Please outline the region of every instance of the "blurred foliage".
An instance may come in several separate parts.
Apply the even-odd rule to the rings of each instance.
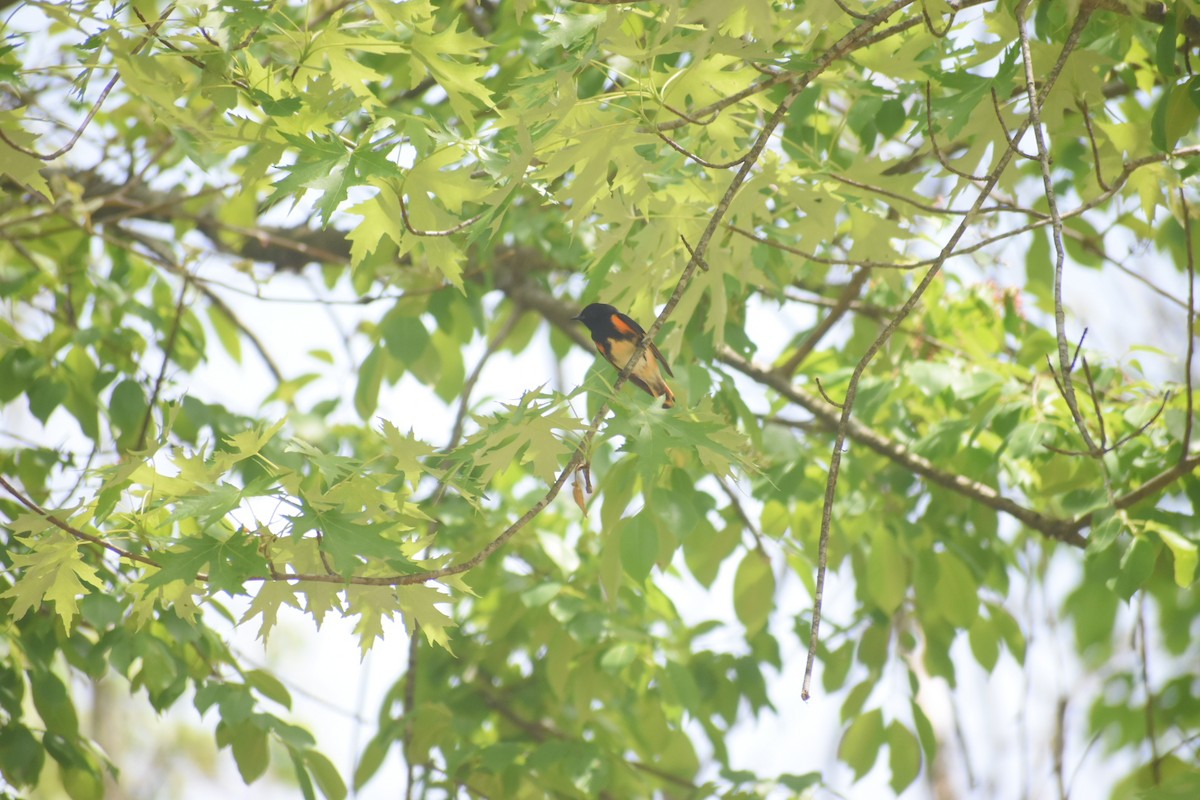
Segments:
[[[1113,798],[1175,798],[1200,794],[1197,555],[1200,494],[1191,367],[1200,102],[1196,3],[756,0],[634,3],[461,0],[169,4],[21,3],[5,18],[0,56],[0,564],[0,775],[11,788],[94,799],[116,774],[77,705],[87,682],[118,674],[157,710],[192,703],[249,784],[286,752],[302,795],[342,798],[397,756],[409,766],[413,796],[589,797],[802,795],[886,765],[896,795],[917,781],[944,793],[943,753],[962,745],[917,693],[1009,660],[1040,682],[1028,642],[1048,629],[1025,597],[1040,592],[1091,689],[1062,699],[1084,721],[1044,743],[1061,792],[1092,739],[1128,770]],[[340,775],[312,733],[289,721],[290,689],[230,649],[228,626],[253,623],[267,637],[283,609],[351,617],[365,653],[398,615],[416,647],[351,775]],[[828,581],[854,587],[828,615],[816,653],[822,690],[841,699],[840,772],[754,774],[731,759],[727,738],[764,714],[793,715],[776,693],[786,656],[808,647],[811,609],[797,616],[779,599],[815,591],[823,510],[832,512]],[[675,410],[624,386],[602,362],[566,393],[532,369],[519,399],[472,396],[489,357],[591,346],[571,316],[591,301],[611,302],[646,323],[667,303],[656,343],[675,366]],[[313,289],[294,326],[348,299],[356,314],[343,349],[279,352],[288,335],[262,337],[255,311],[301,275]],[[1148,309],[1171,375],[1082,347],[1071,298],[1117,296],[1140,292],[1103,320],[1118,330]],[[273,377],[268,397],[244,397],[237,380],[198,381],[227,360]],[[457,422],[438,442],[405,431],[431,403]],[[827,510],[824,491],[839,430],[849,442]],[[711,592],[714,610],[676,607],[686,582]],[[380,393],[404,380],[412,402],[381,409]]]

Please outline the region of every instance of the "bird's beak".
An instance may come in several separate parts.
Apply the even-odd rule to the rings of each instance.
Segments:
[[[575,316],[570,319],[573,321],[582,321],[582,315],[580,314]]]

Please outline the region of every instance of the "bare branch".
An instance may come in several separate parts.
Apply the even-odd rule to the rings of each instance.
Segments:
[[[745,155],[731,161],[720,163],[710,162],[691,152],[656,128],[650,129],[664,142],[674,150],[687,158],[708,169],[721,170],[729,169],[742,163],[746,157]]]
[[[763,544],[763,535],[745,510],[738,498],[735,489],[723,477],[717,476],[718,483],[730,502],[730,507],[732,507],[745,528],[751,533],[755,541],[755,548],[764,558],[769,559]]]
[[[1079,107],[1083,117],[1093,156],[1095,176],[1098,184],[1102,189],[1107,191],[1109,188],[1102,175],[1099,152],[1088,107],[1085,100],[1079,100]]]
[[[1160,757],[1158,747],[1154,709],[1155,697],[1151,684],[1147,651],[1147,628],[1145,620],[1145,595],[1143,591],[1141,598],[1136,626],[1136,633],[1138,645],[1138,657],[1141,669],[1141,675],[1145,696],[1144,713],[1147,737],[1149,741],[1151,753],[1151,769],[1154,786],[1160,785],[1162,780]]]
[[[1093,409],[1097,419],[1099,430],[1100,445],[1103,449],[1107,443],[1107,437],[1104,419],[1093,377],[1085,356],[1082,360],[1082,366],[1089,389],[1089,395],[1092,401]]]
[[[146,442],[146,438],[154,409],[159,397],[181,324],[182,320],[184,304],[188,287],[188,282],[185,278],[181,283],[172,323],[166,340],[162,348],[162,362],[144,414],[134,450],[139,451],[144,449]]]
[[[927,4],[922,3],[921,8],[922,16],[926,26],[931,35],[937,38],[945,38],[948,34],[956,19],[957,10],[952,7],[950,18],[942,30],[937,30],[931,17],[928,12]]]
[[[778,368],[781,374],[790,376],[794,373],[836,323],[843,317],[860,294],[870,274],[868,269],[859,269],[847,284],[828,314],[822,319],[792,356]]]
[[[423,230],[414,228],[410,220],[404,195],[402,191],[397,191],[396,195],[399,203],[403,224],[408,232],[418,237],[446,237],[462,231],[477,222],[485,215],[486,211],[482,211],[475,215],[445,230]]]
[[[928,481],[995,510],[1009,515],[1048,538],[1082,548],[1087,542],[1077,531],[1085,526],[1076,524],[1077,520],[1065,520],[1049,516],[1024,506],[1002,495],[995,488],[941,468],[925,458],[912,452],[906,445],[894,441],[852,418],[846,424],[846,438],[863,445]],[[790,379],[767,367],[755,364],[726,346],[717,352],[717,359],[760,383],[771,388],[815,417],[826,430],[837,431],[841,418],[821,399],[793,385]],[[804,424],[783,420],[772,420],[784,424]]]
[[[965,179],[978,182],[986,180],[986,176],[977,176],[960,170],[950,165],[940,150],[937,142],[937,138],[933,124],[931,87],[930,82],[926,80],[925,89],[927,133],[927,137],[931,145],[931,149],[940,165],[949,172]]]
[[[0,127],[0,140],[13,149],[31,157],[44,161],[53,161],[73,149],[95,117],[103,104],[120,79],[119,71],[108,81],[82,122],[72,135],[66,144],[49,154],[41,154],[33,150],[25,148],[11,140]],[[130,49],[130,56],[136,55],[153,39],[158,29],[164,24],[175,8],[175,4],[171,3],[164,10],[156,22],[148,28],[146,36]]]
[[[852,10],[845,4],[843,0],[833,0],[844,13],[858,20],[864,20],[868,15],[864,13],[856,12]]]
[[[67,523],[40,506],[11,484],[2,476],[0,476],[0,485],[21,504],[56,527],[74,537],[94,544],[117,555],[122,558],[148,566],[159,567],[158,563],[152,559],[143,555],[126,550],[99,537],[85,532]]]
[[[471,395],[488,361],[498,350],[505,340],[510,336],[524,314],[523,308],[517,307],[512,315],[490,341],[471,373],[464,382],[463,387],[459,394],[459,404],[447,450],[457,445],[463,433],[466,416],[470,406]]]
[[[824,572],[832,523],[832,514],[842,453],[860,380],[870,362],[925,293],[987,199],[1012,159],[1014,151],[1010,149],[1002,153],[969,213],[957,227],[941,250],[938,257],[895,316],[882,330],[857,363],[850,378],[832,449],[823,505],[818,553],[818,571],[811,631],[801,696],[807,700],[819,640],[820,608],[823,592]],[[1078,41],[1083,28],[1083,15],[1077,19],[1045,84],[1047,90],[1054,84]],[[1025,120],[1018,131],[1020,136],[1032,120]]]
[[[1180,461],[1185,461],[1189,457],[1193,426],[1194,406],[1193,373],[1192,369],[1194,353],[1196,316],[1195,299],[1195,272],[1194,245],[1189,207],[1182,186],[1178,191],[1183,219],[1184,239],[1188,280],[1187,323],[1187,347],[1184,367],[1186,392],[1185,423],[1180,457]]]
[[[1097,448],[1082,416],[1070,377],[1073,360],[1068,358],[1065,316],[1062,299],[1062,281],[1065,253],[1062,235],[1063,221],[1058,209],[1051,170],[1051,160],[1040,117],[1040,105],[1042,98],[1048,91],[1048,85],[1039,93],[1036,89],[1035,75],[1026,16],[1031,0],[1021,0],[1016,7],[1017,26],[1025,73],[1027,99],[1029,106],[1027,127],[1032,130],[1035,139],[1045,195],[1051,217],[1052,238],[1055,256],[1054,269],[1054,311],[1060,370],[1063,378],[1064,397],[1082,439],[1089,451],[1095,452]],[[1068,41],[1077,40],[1090,15],[1090,10],[1084,7],[1079,10]]]
[[[1017,144],[1017,139],[1012,136],[1009,132],[1006,123],[1004,122],[998,96],[994,88],[991,88],[991,95],[994,110],[1001,129],[1002,134],[1008,146],[1010,152],[1030,161],[1036,161],[1037,157],[1033,155],[1027,154],[1020,150]]]

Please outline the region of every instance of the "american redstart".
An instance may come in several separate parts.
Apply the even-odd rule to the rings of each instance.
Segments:
[[[574,320],[581,321],[589,328],[592,339],[598,350],[618,371],[623,370],[645,335],[645,331],[637,322],[608,304],[594,303],[587,306]],[[659,363],[669,376],[674,377],[668,364],[654,343],[650,341],[648,349],[630,373],[629,379],[640,388],[655,397],[664,397],[663,408],[673,408],[675,397],[660,373]]]

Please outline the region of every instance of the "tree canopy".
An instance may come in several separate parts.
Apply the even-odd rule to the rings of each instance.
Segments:
[[[460,0],[134,3],[5,3],[0,73],[0,775],[12,791],[95,799],[129,784],[128,764],[101,745],[81,699],[106,675],[159,711],[193,705],[249,784],[282,757],[302,795],[340,798],[400,762],[408,797],[839,796],[863,779],[909,797],[1067,797],[1078,784],[1115,799],[1200,796],[1200,593],[1196,593],[1200,508],[1193,368],[1200,100],[1198,3],[1130,0],[739,0]],[[410,633],[409,654],[352,769],[338,769],[321,739],[292,718],[290,687],[228,646],[231,626],[253,626],[265,640],[282,614],[351,618],[365,654],[397,617]],[[807,705],[781,702],[784,679],[840,702],[840,724],[811,735],[838,744],[825,769],[754,771],[730,754],[729,737],[773,715],[802,727]],[[575,315],[589,302],[608,302],[640,321],[673,368],[671,410],[598,358]],[[992,675],[1025,681],[996,718],[1005,746],[970,717],[998,713],[965,687]],[[299,332],[329,313],[342,339],[309,349]]]

